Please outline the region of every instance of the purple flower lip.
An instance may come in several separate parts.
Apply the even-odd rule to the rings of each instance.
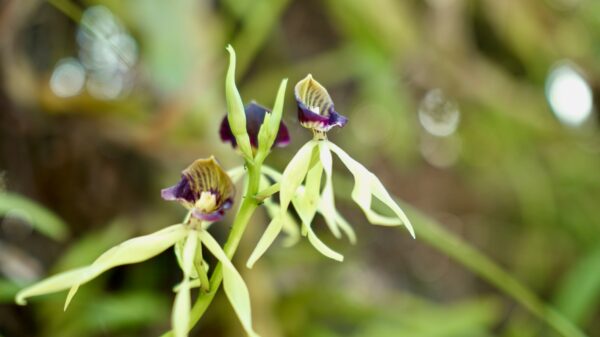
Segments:
[[[182,172],[181,179],[176,185],[166,188],[161,191],[162,198],[166,200],[179,202],[185,207],[192,211],[192,215],[196,218],[200,220],[212,222],[219,221],[233,204],[235,189],[233,183],[230,178],[217,162],[213,156],[207,159],[198,159]]]
[[[298,107],[298,118],[302,126],[320,132],[326,132],[335,126],[344,127],[348,121],[346,117],[335,111],[333,101],[326,89],[309,74],[295,85],[295,96]]]
[[[265,117],[266,113],[270,113],[270,110],[253,101],[245,107],[246,121],[246,125],[251,145],[254,149],[258,148],[258,134]],[[230,142],[233,147],[237,148],[237,143],[231,129],[226,115],[221,122],[220,131],[220,137],[223,142]],[[273,145],[273,147],[286,147],[290,142],[290,138],[288,130],[284,123],[281,121],[277,136]]]

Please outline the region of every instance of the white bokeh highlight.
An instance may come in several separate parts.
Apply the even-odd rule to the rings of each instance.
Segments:
[[[591,88],[582,75],[570,64],[564,63],[553,68],[549,74],[546,83],[546,94],[548,102],[552,110],[560,122],[566,125],[576,127],[581,125],[588,119],[592,112],[593,108],[593,97]]]

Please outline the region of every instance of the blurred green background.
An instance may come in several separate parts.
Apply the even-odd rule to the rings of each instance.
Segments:
[[[256,213],[235,259],[251,291],[256,328],[264,337],[403,336],[411,337],[556,336],[552,325],[564,326],[569,319],[589,336],[600,336],[600,141],[595,100],[600,92],[600,2],[589,0],[369,0],[290,1],[282,0],[162,1],[158,0],[56,1],[6,0],[0,3],[0,247],[0,337],[155,336],[169,328],[172,288],[182,277],[171,252],[142,264],[118,268],[84,286],[66,314],[61,311],[65,293],[35,299],[25,308],[11,304],[17,289],[48,274],[89,263],[105,249],[125,239],[178,222],[185,213],[179,206],[160,201],[159,190],[178,181],[180,171],[195,159],[214,154],[227,169],[242,163],[239,157],[218,139],[218,126],[225,113],[223,82],[227,61],[225,46],[231,42],[238,54],[237,79],[243,98],[271,106],[280,80],[286,76],[292,85],[309,72],[329,89],[339,111],[351,119],[347,127],[330,132],[330,138],[375,172],[392,193],[414,208],[410,213],[418,236],[415,241],[403,230],[370,226],[354,205],[339,198],[338,205],[357,230],[358,244],[334,240],[318,218],[316,227],[323,240],[347,257],[342,265],[321,256],[304,241],[289,249],[276,244],[252,271],[242,267],[268,220],[263,212]],[[239,322],[221,293],[191,336],[242,336]],[[296,121],[292,90],[288,88],[284,117],[293,137],[289,148],[275,150],[268,163],[281,170],[311,134]],[[218,239],[226,237],[232,214],[214,230]],[[336,179],[341,197],[349,192],[349,180]],[[549,314],[541,300],[563,315]],[[351,177],[337,166],[337,177]]]

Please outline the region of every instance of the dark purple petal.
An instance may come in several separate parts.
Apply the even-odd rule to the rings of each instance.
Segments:
[[[267,112],[270,112],[270,110],[254,102],[252,102],[245,107],[245,109],[247,130],[252,148],[258,148],[258,134]],[[237,143],[228,122],[227,116],[225,116],[220,127],[220,137],[223,142],[230,142],[235,149]],[[289,144],[290,140],[289,134],[287,128],[283,122],[281,122],[277,136],[273,146],[283,147]]]
[[[305,78],[296,84],[295,91],[295,96],[298,106],[298,117],[302,126],[319,131],[326,132],[336,126],[343,127],[347,124],[348,119],[335,111],[333,101],[325,88],[315,80],[314,80],[310,74]]]
[[[179,183],[171,187],[161,190],[161,196],[166,200],[174,200],[179,202],[189,209],[193,209],[193,214],[198,218],[207,221],[213,221],[208,219],[216,218],[219,213],[221,217],[227,209],[231,208],[235,191],[233,183],[228,175],[220,166],[213,157],[206,159],[198,159],[182,172],[182,177]],[[209,193],[215,197],[215,206],[207,210],[201,210],[196,207],[197,202],[203,193]]]

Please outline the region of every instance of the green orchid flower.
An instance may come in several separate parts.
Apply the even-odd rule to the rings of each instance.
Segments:
[[[344,127],[349,120],[335,111],[333,102],[327,90],[309,74],[295,86],[295,95],[298,107],[298,117],[301,125],[313,131],[313,139],[302,146],[280,175],[275,170],[268,170],[263,165],[263,171],[279,185],[279,212],[275,214],[248,261],[247,266],[252,267],[271,245],[284,227],[290,204],[295,208],[301,220],[302,234],[308,237],[310,243],[322,254],[337,261],[342,261],[344,256],[325,245],[310,227],[317,212],[322,214],[328,227],[336,238],[341,238],[343,232],[353,242],[357,239],[352,228],[335,207],[332,164],[333,160],[332,152],[337,156],[354,177],[354,187],[352,193],[352,198],[362,210],[369,222],[376,225],[389,226],[404,225],[414,238],[414,231],[409,220],[378,178],[364,166],[354,159],[339,147],[327,139],[327,132],[334,127]],[[395,216],[383,216],[372,209],[373,196],[391,209]],[[325,183],[322,190],[320,186],[325,172]]]
[[[70,289],[64,307],[65,311],[80,286],[90,281],[105,271],[118,266],[143,262],[174,246],[176,255],[183,274],[183,280],[175,289],[176,293],[171,317],[173,333],[177,337],[184,337],[188,335],[190,323],[191,297],[190,290],[194,287],[201,287],[201,293],[209,291],[208,266],[203,257],[203,248],[209,251],[223,266],[223,281],[225,293],[248,336],[258,337],[252,326],[249,292],[241,276],[218,243],[207,230],[213,222],[220,220],[233,203],[234,186],[230,177],[220,166],[213,156],[209,158],[197,160],[182,172],[182,177],[179,183],[162,191],[162,197],[166,200],[177,201],[190,211],[183,223],[170,226],[151,234],[130,239],[110,249],[95,260],[91,265],[58,274],[41,281],[22,290],[16,296],[16,302],[21,305],[25,305],[28,298]]]

